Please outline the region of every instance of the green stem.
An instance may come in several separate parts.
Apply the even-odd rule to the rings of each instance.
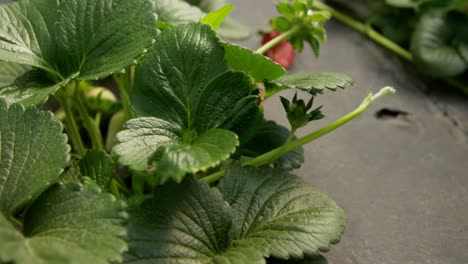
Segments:
[[[76,105],[84,124],[84,125],[88,132],[92,143],[94,148],[100,150],[104,150],[102,137],[101,132],[99,127],[95,121],[89,114],[84,104],[80,93],[79,82],[75,80],[75,95]]]
[[[359,116],[361,114],[376,100],[386,95],[395,93],[394,89],[390,87],[385,87],[376,94],[374,95],[370,93],[356,109],[341,118],[326,126],[316,131],[301,138],[288,143],[279,148],[273,150],[246,162],[241,165],[244,166],[259,166],[269,164],[272,159],[279,154],[282,155],[313,141],[327,134],[340,127]],[[211,184],[220,180],[225,174],[227,170],[221,170],[221,171],[203,178],[203,180]]]
[[[293,27],[287,31],[284,32],[278,36],[266,43],[256,51],[257,53],[262,54],[274,47],[279,43],[284,40],[289,38],[289,37],[293,35],[299,31],[300,27],[296,26],[297,27]]]
[[[292,140],[298,128],[292,128],[287,138],[282,147],[276,149],[276,156],[275,154],[269,162],[271,164],[272,164],[285,153],[283,150],[285,146],[289,144]]]
[[[399,55],[401,57],[409,61],[413,60],[411,53],[385,37],[373,29],[373,28],[350,17],[323,3],[314,0],[313,7],[320,10],[327,11],[336,19],[346,25],[352,28],[383,46]]]
[[[137,174],[133,174],[135,175],[132,175],[132,190],[134,194],[139,195],[143,195],[144,193],[144,187],[145,183],[143,177]]]
[[[121,196],[118,188],[118,184],[116,180],[114,179],[113,178],[109,187],[111,192],[117,199],[121,200]]]
[[[128,92],[130,95],[132,91],[134,86],[136,70],[136,66],[134,65],[130,67],[129,72],[129,83]]]
[[[210,184],[212,184],[218,181],[223,177],[225,176],[226,171],[227,170],[223,169],[217,172],[207,176],[201,179],[202,180]]]
[[[19,227],[23,228],[23,223],[13,216],[11,216],[10,215],[9,220]]]
[[[360,22],[350,17],[323,3],[314,0],[313,7],[317,9],[330,12],[335,19],[348,26],[354,29],[360,33],[368,37],[377,43],[395,53],[404,59],[408,61],[413,63],[414,61],[412,54],[407,50],[385,37],[376,31],[369,25]],[[468,87],[461,82],[454,78],[443,78],[442,80],[451,86],[468,95]]]
[[[119,189],[125,193],[127,195],[131,194],[130,193],[130,192],[127,186],[123,183],[122,183],[120,178],[117,177],[112,180],[115,181],[116,186],[117,184],[118,189]]]
[[[283,146],[281,150],[282,154],[289,152],[327,134],[340,127],[362,114],[371,104],[373,102],[381,97],[386,95],[395,93],[394,89],[390,87],[386,87],[382,89],[376,94],[372,96],[371,92],[356,109],[344,116],[330,124],[314,132]],[[243,166],[258,166],[262,165],[267,164],[270,159],[277,153],[273,150],[243,164]]]
[[[71,142],[75,150],[80,157],[82,157],[85,155],[86,151],[84,144],[81,138],[80,134],[74,114],[72,110],[71,105],[68,98],[65,96],[57,96],[58,99],[61,105],[65,112],[65,115],[66,129]]]
[[[134,117],[134,114],[131,108],[131,104],[129,95],[130,77],[129,79],[131,70],[130,72],[129,72],[125,74],[113,75],[114,80],[116,83],[119,90],[121,100],[125,116],[125,120],[128,120]]]

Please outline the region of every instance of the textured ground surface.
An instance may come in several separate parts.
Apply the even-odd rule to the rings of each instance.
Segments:
[[[416,77],[412,76],[413,69],[357,33],[335,22],[330,22],[327,27],[329,40],[323,48],[320,58],[316,60],[308,50],[298,57],[291,72],[324,71],[335,71],[348,74],[356,81],[356,87],[347,90],[326,94],[317,98],[317,103],[324,105],[325,119],[304,129],[300,134],[304,134],[332,121],[355,108],[369,89],[375,91],[386,85],[394,86],[399,92],[392,97],[387,97],[371,107],[363,116],[342,128],[306,146],[306,164],[297,173],[327,192],[345,209],[349,216],[349,224],[341,242],[326,255],[330,263],[347,264],[405,263],[409,264],[450,263],[457,264],[468,263],[468,98],[463,98],[457,94],[430,90]],[[271,0],[231,0],[235,7],[234,16],[256,30],[267,25],[268,18],[276,14]],[[267,116],[283,124],[287,124],[278,98],[270,98],[266,108]],[[407,116],[384,120],[375,118],[374,113],[381,108],[397,109],[408,112]],[[259,36],[255,36],[241,44],[250,48],[258,48]],[[292,93],[282,93],[287,96]]]

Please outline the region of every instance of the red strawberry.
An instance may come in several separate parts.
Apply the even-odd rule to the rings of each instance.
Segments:
[[[283,40],[271,49],[267,51],[263,54],[284,67],[284,68],[288,69],[294,61],[295,56],[295,52],[291,44],[287,40]],[[281,32],[274,31],[270,33],[263,35],[262,41],[262,45],[263,45],[281,34]]]

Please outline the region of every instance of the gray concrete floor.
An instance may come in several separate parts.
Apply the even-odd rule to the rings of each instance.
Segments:
[[[312,131],[354,109],[361,101],[368,90],[376,91],[387,84],[399,90],[396,95],[382,99],[371,107],[364,115],[336,131],[306,146],[306,164],[296,173],[328,193],[349,215],[349,223],[341,242],[326,255],[330,263],[345,264],[407,263],[411,264],[468,263],[468,98],[449,91],[443,87],[438,90],[431,90],[422,83],[410,65],[406,65],[393,55],[352,30],[332,21],[327,25],[328,41],[323,47],[320,58],[315,59],[309,50],[298,56],[291,72],[335,71],[350,75],[356,82],[356,86],[343,91],[329,92],[316,98],[316,103],[324,105],[325,118],[298,132],[302,135]],[[231,0],[235,8],[233,16],[254,29],[267,26],[268,19],[277,15],[272,0]],[[266,102],[266,116],[287,126],[287,122],[277,96]],[[391,108],[409,112],[407,116],[384,120],[375,118],[375,112],[383,108]],[[254,35],[251,39],[240,44],[253,49],[258,47],[259,37]],[[293,92],[288,91],[280,95],[292,97]]]

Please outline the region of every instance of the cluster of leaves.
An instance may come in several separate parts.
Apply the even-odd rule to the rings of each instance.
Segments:
[[[395,42],[410,49],[414,60],[420,71],[430,76],[439,78],[457,76],[467,71],[468,67],[468,34],[466,29],[468,26],[468,1],[464,0],[452,0],[448,1],[434,0],[386,0],[375,3],[370,7],[373,13],[367,22],[379,28],[383,34]]]
[[[313,11],[312,9],[314,0],[292,0],[291,2],[285,1],[276,3],[277,10],[281,16],[271,19],[270,22],[272,30],[288,34],[287,40],[289,41],[296,51],[301,52],[304,46],[304,42],[309,44],[316,56],[318,56],[320,51],[320,43],[324,43],[326,40],[326,33],[323,27],[324,23],[330,18],[330,14],[325,11]]]
[[[290,151],[283,148],[296,137],[288,129],[263,118],[262,102],[266,92],[268,96],[283,89],[302,89],[314,96],[326,90],[335,90],[353,83],[348,76],[332,73],[288,74],[285,69],[258,53],[220,40],[215,32],[233,7],[227,6],[206,15],[196,24],[173,10],[185,10],[185,3],[165,0],[24,0],[0,6],[0,133],[0,263],[237,263],[241,264],[280,263],[291,260],[307,263],[325,263],[320,253],[329,250],[331,244],[338,242],[346,224],[346,215],[329,197],[290,172],[301,165],[304,159],[302,149],[295,147]],[[293,102],[282,101],[292,114],[288,115],[293,130],[323,116],[318,109],[307,113],[313,104],[294,98]],[[119,88],[120,100],[108,89],[95,86],[94,81],[111,76]],[[61,104],[55,115],[39,109],[51,94]],[[363,111],[375,97],[367,96],[365,103],[354,116]],[[273,155],[267,161],[255,162],[265,154]],[[189,1],[202,6],[205,1]],[[251,166],[242,166],[247,158]]]

